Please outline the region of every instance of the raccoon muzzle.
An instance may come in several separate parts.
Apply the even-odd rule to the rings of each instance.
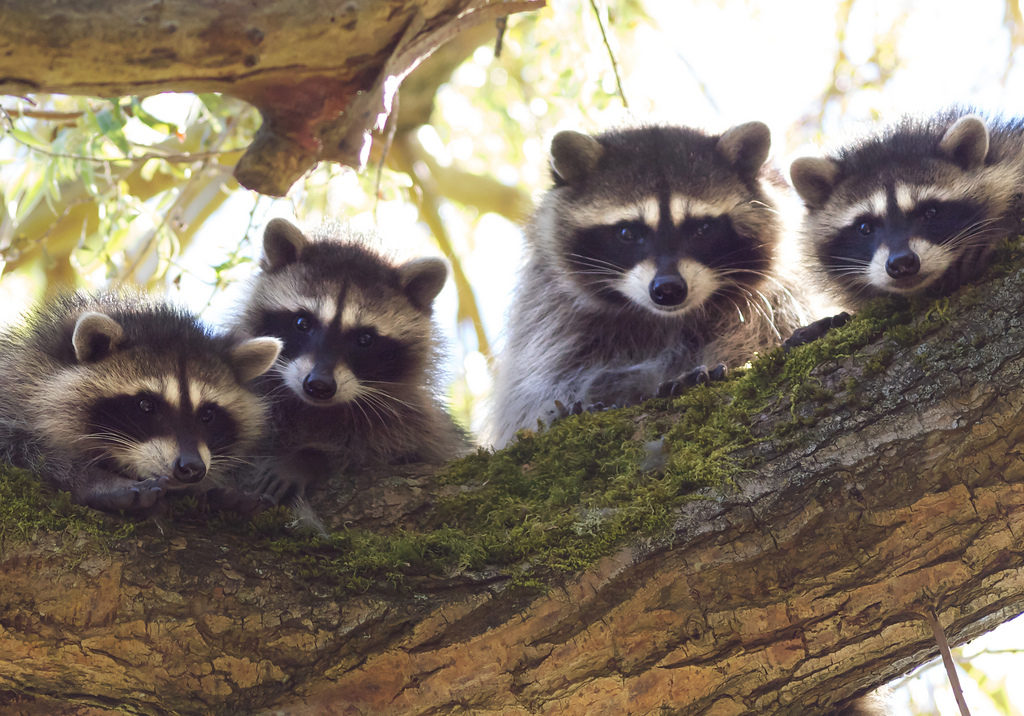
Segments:
[[[649,292],[652,301],[659,306],[673,307],[681,305],[686,299],[688,293],[687,284],[679,273],[675,272],[665,272],[657,274],[650,283]]]
[[[337,385],[333,373],[333,366],[326,367],[320,366],[316,366],[304,379],[302,384],[304,393],[312,399],[320,401],[326,401],[331,399],[335,394],[337,390]]]
[[[915,252],[908,248],[902,250],[891,252],[886,262],[885,267],[887,274],[894,279],[900,279],[916,275],[920,271],[921,265],[920,258]]]

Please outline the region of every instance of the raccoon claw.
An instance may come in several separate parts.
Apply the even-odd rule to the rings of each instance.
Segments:
[[[165,476],[158,476],[141,481],[130,489],[135,492],[136,498],[136,502],[132,507],[146,509],[154,506],[159,498],[164,494],[169,478]]]
[[[724,380],[728,374],[728,367],[723,363],[719,363],[708,372],[709,380],[715,382]]]
[[[666,381],[660,385],[656,393],[656,398],[667,398],[679,395],[682,389],[680,383],[677,381]]]
[[[153,507],[163,495],[169,478],[161,476],[145,479],[129,485],[120,484],[96,490],[83,501],[89,506],[98,509],[111,512],[145,510]]]
[[[852,316],[844,311],[837,315],[823,318],[795,330],[793,334],[782,343],[783,347],[787,352],[791,348],[809,343],[822,337],[830,330],[846,324]]]
[[[729,371],[724,363],[719,363],[710,370],[704,365],[698,366],[678,379],[664,382],[659,387],[656,394],[656,398],[666,398],[677,397],[683,393],[686,389],[711,382],[723,380]]]

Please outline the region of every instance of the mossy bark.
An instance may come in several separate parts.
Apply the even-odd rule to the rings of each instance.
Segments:
[[[255,522],[198,519],[186,511],[133,525],[84,513],[16,476],[7,477],[0,550],[0,704],[24,713],[59,701],[77,714],[110,708],[143,713],[271,712],[292,714],[607,713],[807,714],[823,711],[931,659],[937,652],[927,618],[934,615],[953,644],[973,637],[1024,611],[1024,468],[1018,447],[1024,433],[1024,270],[1018,265],[938,303],[885,303],[817,345],[767,356],[725,385],[607,415],[574,417],[499,453],[478,455],[439,472],[415,465],[333,483],[318,494],[316,507],[335,532],[331,539],[298,537],[276,513]],[[538,505],[566,485],[552,480],[538,497],[527,489],[543,476],[546,453],[579,451],[578,437],[596,427],[600,468],[580,470],[581,491],[544,512]],[[703,474],[642,510],[668,506],[670,525],[655,521],[631,534],[608,530],[648,486],[683,465],[705,465],[712,453],[719,468],[713,479]],[[574,540],[587,562],[590,544],[613,545],[581,571],[559,546]],[[619,472],[640,463],[632,492],[609,501]],[[696,443],[715,443],[702,429],[733,436],[687,463],[682,456]],[[675,431],[688,423],[694,431],[684,440]],[[507,493],[487,492],[507,478]],[[474,528],[491,540],[472,543]]]
[[[545,0],[438,0],[319,3],[291,0],[255,3],[245,0],[197,3],[186,0],[127,0],[118,3],[12,0],[0,8],[0,93],[23,95],[43,92],[102,96],[143,95],[166,91],[220,92],[244,99],[261,110],[265,123],[236,167],[236,177],[243,186],[271,195],[284,195],[295,180],[322,159],[358,166],[364,140],[390,110],[392,92],[400,81],[436,50],[466,30],[513,13],[542,7]]]

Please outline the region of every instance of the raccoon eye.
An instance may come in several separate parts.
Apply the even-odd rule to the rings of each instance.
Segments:
[[[938,212],[938,210],[933,206],[929,206],[923,211],[922,215],[925,220],[929,220],[934,219]]]
[[[857,226],[857,230],[860,234],[865,236],[869,235],[873,233],[874,227],[873,223],[869,221],[861,221]]]
[[[704,222],[698,226],[695,231],[695,236],[699,238],[704,236],[709,233],[712,227],[709,222]]]
[[[309,332],[312,328],[312,322],[309,317],[299,314],[294,321],[294,326],[297,331],[304,333]]]
[[[215,409],[210,406],[205,406],[199,409],[198,416],[199,420],[204,424],[208,424],[214,420],[216,413]]]
[[[154,412],[156,408],[155,402],[148,398],[141,398],[138,402],[138,407],[142,413],[150,414]]]
[[[374,341],[374,336],[372,332],[368,331],[363,332],[359,333],[356,339],[357,345],[361,347],[367,347],[371,345]]]
[[[629,244],[635,244],[640,242],[643,238],[642,233],[633,227],[627,226],[622,226],[617,231],[617,237],[622,243]]]

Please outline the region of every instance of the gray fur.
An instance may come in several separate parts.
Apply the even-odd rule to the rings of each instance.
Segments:
[[[256,384],[272,400],[273,439],[269,458],[262,463],[256,486],[277,501],[301,496],[308,484],[348,469],[397,462],[420,461],[441,463],[467,451],[467,439],[442,406],[439,370],[441,363],[440,341],[432,317],[432,301],[444,284],[448,268],[443,261],[429,257],[396,264],[375,249],[370,238],[328,226],[309,238],[280,218],[266,227],[262,270],[254,279],[231,327],[235,334],[245,337],[274,334],[285,342],[285,348],[274,369]],[[394,362],[403,369],[387,379],[373,380],[357,373],[358,350],[351,335],[374,331],[376,346],[384,338],[395,341]],[[336,392],[322,400],[303,391],[316,371],[336,379]],[[315,327],[304,334],[296,333],[295,323],[300,313]]]
[[[891,293],[910,294],[932,288],[945,294],[979,275],[987,264],[993,245],[1016,230],[1024,177],[1024,119],[983,118],[967,108],[952,108],[924,118],[908,117],[830,152],[827,157],[796,159],[791,168],[792,183],[808,208],[801,236],[809,276],[842,307],[854,311],[870,298]],[[894,255],[918,263],[903,271],[888,262]],[[932,225],[923,218],[927,210],[934,217]],[[957,219],[957,206],[966,207]]]
[[[203,490],[215,484],[247,457],[266,427],[266,409],[259,399],[241,385],[241,379],[254,373],[261,364],[268,368],[281,346],[275,342],[247,343],[210,335],[195,318],[167,304],[141,296],[71,294],[46,303],[0,335],[0,460],[39,472],[52,486],[69,491],[76,502],[105,510],[147,510],[169,490]],[[104,410],[126,424],[141,425],[135,412],[144,401],[176,415],[181,421],[173,434],[138,437],[95,425],[95,407],[118,398],[126,404]],[[235,430],[228,442],[207,445],[204,441],[213,418]],[[174,466],[189,456],[201,461],[203,471],[181,482]],[[184,393],[198,395],[201,404],[182,409],[180,378],[185,377]],[[199,411],[213,404],[223,410],[200,427]],[[172,395],[177,402],[173,410],[155,396]]]
[[[716,137],[683,127],[649,127],[608,132],[590,140],[600,145],[599,159],[585,176],[577,172],[575,183],[556,170],[554,187],[544,195],[526,230],[526,257],[511,310],[505,350],[500,357],[491,410],[490,438],[499,448],[510,441],[518,429],[533,428],[555,416],[555,400],[568,406],[575,402],[623,405],[653,396],[662,384],[679,378],[700,365],[742,365],[757,352],[771,349],[806,319],[795,285],[780,272],[777,251],[783,233],[773,195],[780,185],[770,169],[760,166],[768,152],[767,127],[751,122]],[[746,279],[723,279],[725,284],[700,304],[680,313],[659,313],[620,296],[611,302],[598,295],[599,286],[587,280],[601,265],[581,266],[569,246],[609,209],[632,211],[653,198],[666,202],[669,195],[720,208],[732,228],[748,237],[764,268]],[[604,269],[611,281],[619,281],[617,271]]]
[[[603,149],[599,142],[591,136],[570,130],[557,133],[552,139],[550,164],[553,172],[563,181],[568,184],[576,183],[592,171],[600,159]]]

